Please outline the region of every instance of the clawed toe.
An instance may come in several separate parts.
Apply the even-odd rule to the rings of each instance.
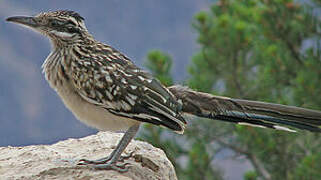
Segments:
[[[77,165],[93,165],[91,166],[95,169],[104,170],[115,170],[119,172],[124,172],[128,171],[128,169],[127,165],[131,164],[129,163],[124,163],[124,160],[126,160],[133,156],[133,152],[132,152],[128,154],[128,155],[120,157],[117,162],[113,162],[109,161],[112,159],[110,157],[102,158],[97,160],[93,160],[81,159],[78,161]],[[123,162],[121,163],[116,163],[118,162]]]
[[[80,159],[77,164],[78,165],[85,165],[94,164],[95,162],[90,160],[84,159]]]
[[[82,165],[97,164],[102,164],[106,163],[111,160],[111,157],[106,157],[104,158],[100,158],[102,159],[95,160],[81,159],[79,160],[77,165]]]
[[[77,165],[94,165],[105,164],[111,160],[111,157],[107,157],[103,158],[96,160],[81,159],[79,160]],[[131,157],[132,157],[132,156],[134,152],[130,152],[128,155],[124,156],[119,156],[121,157],[117,160],[120,162],[123,162]]]
[[[116,164],[118,163],[104,162],[104,163],[101,161],[93,161],[84,159],[80,159],[77,165],[92,165],[93,168],[99,170],[115,170],[119,172],[124,172],[128,171],[128,169],[127,165],[131,164],[129,163],[122,163]]]
[[[132,158],[132,156],[134,152],[133,150],[132,153],[131,151],[128,155],[124,156],[121,156],[119,159],[120,162],[124,162],[122,161],[129,159],[131,156]]]
[[[105,164],[99,164],[93,165],[94,170],[95,169],[102,170],[115,170],[119,172],[126,172],[128,171],[128,167],[127,165],[131,164],[129,163],[119,163],[121,164],[113,163],[107,163]]]

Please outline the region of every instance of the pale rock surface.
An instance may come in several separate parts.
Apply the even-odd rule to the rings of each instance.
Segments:
[[[82,158],[93,159],[98,159],[107,156],[116,146],[123,134],[119,133],[104,132],[100,132],[96,135],[92,135],[84,138],[76,139],[70,139],[51,145],[40,145],[20,147],[0,147],[0,179],[21,179],[25,180],[46,179],[70,179],[91,180],[91,179],[120,180],[177,180],[174,168],[163,151],[147,143],[133,140],[125,150],[124,155],[134,152],[131,158],[124,161],[130,163],[129,171],[125,173],[121,173],[111,170],[95,170],[88,166],[82,166],[76,165],[78,160]]]

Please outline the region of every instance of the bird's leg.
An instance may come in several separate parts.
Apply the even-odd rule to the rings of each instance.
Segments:
[[[128,170],[126,167],[127,163],[116,164],[119,160],[123,160],[129,158],[132,154],[131,152],[130,155],[125,157],[121,157],[121,155],[124,150],[136,134],[139,128],[139,124],[135,125],[131,126],[126,132],[118,144],[115,150],[107,157],[96,160],[91,160],[83,159],[79,160],[78,166],[79,165],[92,165],[97,169],[104,169],[108,170],[111,169],[116,170],[122,172],[124,172]]]

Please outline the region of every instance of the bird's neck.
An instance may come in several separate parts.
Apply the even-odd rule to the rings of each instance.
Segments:
[[[100,43],[93,38],[90,34],[88,34],[80,38],[76,38],[72,40],[54,38],[50,37],[52,44],[52,50],[51,52],[42,65],[43,71],[47,80],[52,88],[56,89],[56,87],[62,84],[69,76],[68,71],[71,67],[71,63],[74,59],[76,61],[80,59],[86,58],[90,58],[90,50],[96,45]]]

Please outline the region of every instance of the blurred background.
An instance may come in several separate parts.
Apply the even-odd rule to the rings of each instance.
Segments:
[[[227,96],[292,105],[321,110],[321,3],[317,0],[294,1],[290,0],[249,0],[245,1],[235,0],[195,0],[153,1],[148,0],[134,1],[130,0],[84,1],[31,1],[5,0],[0,3],[0,146],[18,146],[38,144],[49,144],[72,137],[82,137],[97,132],[77,121],[46,82],[41,72],[41,65],[50,52],[50,43],[46,38],[29,30],[4,21],[6,17],[18,15],[35,15],[42,11],[65,9],[77,11],[85,18],[86,26],[96,39],[109,44],[123,52],[139,66],[151,72],[166,85],[179,83],[200,91]],[[294,179],[321,179],[321,135],[301,131],[293,133],[239,126],[209,120],[193,119],[184,136],[178,135],[161,128],[146,125],[137,137],[163,149],[174,164],[179,179]]]

